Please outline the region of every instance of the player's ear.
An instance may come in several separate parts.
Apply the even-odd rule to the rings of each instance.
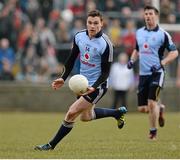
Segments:
[[[105,26],[104,25],[104,22],[102,20],[101,22],[101,27]]]

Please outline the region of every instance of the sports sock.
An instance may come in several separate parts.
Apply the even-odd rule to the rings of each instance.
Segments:
[[[120,111],[116,109],[101,108],[94,108],[94,119],[98,119],[108,117],[113,117],[117,119],[118,119],[120,115]]]
[[[73,122],[68,122],[64,120],[61,126],[58,131],[54,137],[49,143],[54,149],[55,147],[72,129],[73,127]]]
[[[150,130],[150,134],[156,135],[157,133],[157,128],[151,128]]]

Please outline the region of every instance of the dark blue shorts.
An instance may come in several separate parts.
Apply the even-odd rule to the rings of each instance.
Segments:
[[[153,100],[158,101],[159,97],[159,95],[160,91],[163,86],[164,82],[164,72],[159,72],[155,73],[151,75],[140,76],[138,88],[138,94],[137,92],[138,100],[138,106],[140,106],[147,105],[148,103],[148,99],[149,99]]]
[[[104,83],[93,92],[87,95],[82,96],[89,102],[93,104],[95,104],[104,96],[107,91],[107,83]]]

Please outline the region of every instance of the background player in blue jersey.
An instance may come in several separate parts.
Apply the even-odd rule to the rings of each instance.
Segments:
[[[138,110],[141,112],[148,112],[149,114],[150,129],[149,136],[150,139],[156,139],[158,119],[159,119],[160,126],[164,126],[164,119],[162,113],[159,108],[157,103],[159,96],[159,94],[164,82],[164,67],[172,61],[178,56],[178,52],[175,45],[172,41],[171,37],[168,33],[158,26],[159,11],[155,7],[151,6],[146,6],[144,9],[144,14],[145,26],[137,30],[136,35],[136,47],[133,52],[127,66],[129,69],[133,67],[134,62],[139,58],[139,71],[140,76],[138,88]],[[164,50],[167,49],[168,53],[164,59]]]
[[[103,97],[107,90],[107,79],[109,75],[111,62],[112,62],[113,52],[113,48],[111,43],[108,37],[103,33],[102,34],[103,20],[102,16],[99,11],[95,10],[88,13],[87,20],[86,25],[87,23],[87,30],[84,30],[77,33],[74,38],[73,46],[71,54],[66,63],[64,68],[64,72],[61,77],[52,82],[52,88],[56,90],[57,89],[63,86],[64,82],[70,73],[72,69],[77,56],[80,54],[80,74],[86,76],[89,82],[89,87],[86,93],[82,95],[79,95],[77,100],[70,106],[68,112],[67,112],[63,122],[58,131],[52,140],[48,143],[43,145],[39,145],[34,148],[37,150],[50,150],[54,149],[57,144],[72,130],[75,119],[79,116],[82,121],[89,121],[106,117],[113,117],[118,123],[118,128],[122,128],[124,124],[124,115],[127,111],[125,107],[121,107],[117,109],[94,108],[95,104]]]

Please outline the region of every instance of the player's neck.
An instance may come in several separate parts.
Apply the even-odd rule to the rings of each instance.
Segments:
[[[148,24],[150,25],[146,25],[146,26],[148,30],[152,30],[156,28],[158,24]]]

